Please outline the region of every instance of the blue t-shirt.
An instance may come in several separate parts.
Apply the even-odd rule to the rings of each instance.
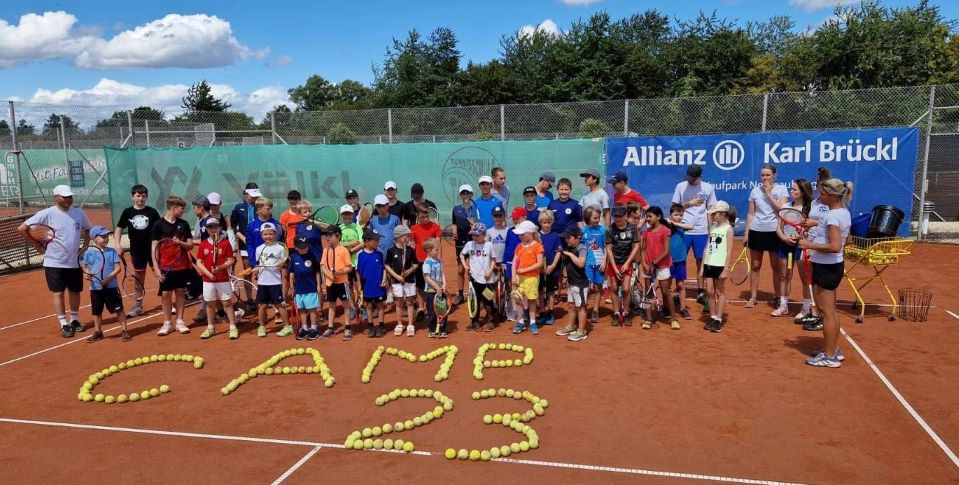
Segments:
[[[555,256],[562,246],[562,238],[559,232],[554,231],[547,233],[540,232],[540,237],[544,250],[544,260],[547,266],[551,265]]]
[[[511,278],[512,261],[513,261],[515,255],[515,251],[520,242],[520,237],[510,228],[507,232],[506,240],[503,258],[503,262],[506,270],[506,277]]]
[[[550,204],[554,199],[552,192],[548,191],[544,194],[546,195],[541,196],[537,194],[535,201],[536,207],[541,210],[548,208]]]
[[[256,250],[259,245],[263,244],[263,240],[260,231],[260,227],[265,223],[269,222],[275,225],[277,229],[275,237],[275,241],[284,241],[284,235],[282,227],[279,222],[272,218],[265,221],[258,218],[254,219],[247,227],[246,234],[247,241],[246,245],[251,269],[257,265],[256,256]]]
[[[371,228],[380,235],[380,239],[378,249],[379,252],[385,255],[387,251],[395,245],[394,230],[401,223],[398,217],[392,214],[386,217],[381,217],[378,215],[373,216],[369,222]]]
[[[583,221],[583,213],[582,208],[578,201],[569,198],[565,201],[557,199],[550,202],[549,209],[554,213],[554,221],[553,230],[558,233],[564,232],[569,226]]]
[[[318,226],[302,224],[295,225],[296,238],[304,238],[310,244],[310,252],[316,260],[321,260],[323,251],[322,234]]]
[[[316,279],[316,273],[319,268],[319,259],[315,257],[311,252],[307,252],[306,255],[301,255],[295,251],[291,251],[289,261],[289,268],[294,276],[294,293],[300,295],[317,293],[318,289]]]
[[[592,227],[588,226],[583,227],[582,232],[582,241],[589,251],[587,255],[586,263],[589,265],[601,265],[605,260],[605,248],[606,228],[600,224]]]
[[[492,213],[495,207],[502,207],[502,204],[500,200],[491,196],[487,199],[481,198],[474,200],[474,205],[476,206],[479,216],[479,220],[487,226],[485,227],[492,227],[494,224]]]
[[[685,233],[685,229],[679,227],[675,227],[670,239],[670,256],[673,263],[686,261],[687,255],[687,251],[683,237]]]
[[[385,269],[384,262],[384,255],[378,251],[369,251],[363,249],[358,252],[357,259],[357,271],[359,275],[362,286],[363,297],[368,299],[385,297],[386,293],[386,288],[381,285]]]
[[[453,224],[455,224],[457,229],[456,238],[456,246],[461,248],[467,242],[471,240],[471,236],[468,234],[472,225],[469,218],[479,219],[479,214],[476,204],[471,205],[469,211],[461,205],[454,206],[451,214]]]
[[[538,229],[540,226],[539,218],[540,212],[540,208],[535,208],[531,210],[527,208],[527,220],[534,223]]]
[[[423,262],[422,271],[425,277],[428,276],[438,285],[442,288],[444,278],[442,266],[440,261],[434,258],[429,257]],[[425,287],[424,291],[428,293],[436,293],[435,289],[427,283]]]
[[[119,255],[113,248],[105,247],[102,254],[102,262],[101,255],[96,249],[90,248],[84,253],[82,261],[89,269],[88,271],[96,277],[91,278],[91,290],[100,290],[104,288],[101,283],[99,278],[101,274],[104,278],[110,275],[120,261]],[[105,285],[105,288],[114,288],[118,286],[117,278],[114,278]]]

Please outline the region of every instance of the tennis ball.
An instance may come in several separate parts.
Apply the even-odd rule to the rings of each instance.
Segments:
[[[548,401],[545,399],[540,399],[539,403],[538,403],[542,408],[546,409],[548,406]]]
[[[473,392],[472,395],[472,399],[475,400],[479,400],[481,397],[481,393],[479,392]]]
[[[381,435],[382,433],[382,429],[378,426],[376,426],[371,429],[371,433],[373,437],[377,437]]]
[[[500,454],[502,457],[506,457],[510,456],[511,452],[511,448],[507,445],[504,445],[500,447]]]
[[[104,398],[104,402],[108,404],[111,404],[115,402],[116,400],[116,398],[112,395],[108,395]]]
[[[512,417],[513,420],[520,420],[521,418],[521,417],[520,413],[512,413],[511,417]]]
[[[447,448],[449,449],[445,450],[444,455],[446,458],[451,460],[456,458],[457,454],[456,450],[452,448]]]
[[[500,424],[503,422],[503,416],[499,414],[496,414],[492,416],[492,419],[493,423]]]
[[[88,393],[86,394],[84,394],[81,399],[84,402],[89,402],[93,400],[94,399],[93,396]]]
[[[383,406],[385,403],[385,402],[381,395],[380,397],[375,398],[375,405],[379,406]]]
[[[225,386],[223,389],[222,387],[220,391],[223,396],[224,396],[228,395],[230,392]]]
[[[529,451],[530,447],[528,442],[527,441],[523,441],[519,443],[520,450],[523,452]]]
[[[283,375],[288,375],[291,373],[291,369],[288,367],[282,367],[281,371]]]
[[[414,426],[418,427],[423,425],[424,424],[422,418],[418,416],[416,417],[414,417],[412,421]]]
[[[427,355],[420,355],[418,359],[420,363],[421,362],[426,362],[428,359]]]
[[[152,397],[149,391],[145,390],[141,392],[140,393],[140,399],[142,400],[146,400],[151,398]]]
[[[109,368],[110,372],[113,373],[118,372],[119,370],[119,368],[115,365],[111,365]]]
[[[151,388],[148,393],[152,396],[150,397],[156,397],[160,395],[160,393],[159,389],[155,388]]]
[[[134,392],[129,395],[129,401],[131,402],[135,402],[140,400],[140,398],[139,394]]]
[[[402,451],[409,453],[409,452],[413,452],[415,448],[414,444],[411,442],[406,442],[402,447]]]
[[[393,449],[394,443],[395,442],[391,439],[387,439],[383,440],[383,449],[389,450]]]
[[[173,360],[177,362],[179,362],[183,360],[183,356],[180,354],[174,354],[173,356]]]
[[[373,449],[377,449],[378,450],[383,448],[383,440],[381,439],[375,439],[373,442]]]
[[[126,367],[134,367],[137,365],[134,359],[131,359],[126,361]]]
[[[335,381],[332,377],[324,381],[324,385],[326,388],[330,388],[334,386]]]
[[[157,354],[157,358],[156,362],[164,362],[167,360],[167,356],[163,354],[159,354],[158,356]],[[152,356],[151,358],[151,362],[153,362],[152,360]]]
[[[97,394],[94,396],[94,400],[97,402],[103,402],[105,398],[104,394]]]
[[[433,418],[437,419],[441,418],[443,414],[443,410],[442,409],[436,410],[438,409],[434,409],[432,413]]]
[[[393,427],[391,424],[387,423],[382,426],[382,432],[385,434],[389,434],[389,433],[393,432]]]
[[[486,424],[491,424],[493,421],[493,416],[489,415],[484,415],[483,418],[483,422]]]
[[[98,378],[95,376],[91,376],[88,381],[90,383],[93,385],[97,385],[99,382],[99,378]]]
[[[394,450],[402,450],[405,445],[405,444],[404,440],[400,439],[398,439],[394,441]]]
[[[361,436],[364,438],[368,438],[372,436],[372,429],[370,428],[364,428],[361,432]]]
[[[204,362],[202,359],[198,358],[193,361],[193,365],[195,369],[200,369],[204,366]]]
[[[400,396],[404,398],[410,397],[410,390],[408,389],[402,389],[400,392]]]
[[[477,461],[479,460],[481,456],[481,452],[478,450],[473,449],[469,453],[469,460],[472,461]]]
[[[372,449],[374,444],[374,440],[371,438],[367,438],[363,440],[363,448],[366,449]]]
[[[517,453],[521,451],[521,449],[519,443],[514,442],[509,445],[510,451],[513,453]]]
[[[121,394],[116,397],[116,402],[119,403],[123,403],[128,402],[128,398],[127,395],[123,394]]]
[[[491,453],[489,450],[482,450],[480,454],[480,459],[483,461],[488,461],[492,458]]]
[[[541,404],[538,403],[533,406],[533,410],[534,412],[537,416],[541,416],[545,414],[545,411]]]
[[[538,439],[534,438],[530,438],[528,441],[528,445],[530,449],[537,449],[539,446]]]
[[[354,450],[362,450],[364,447],[364,440],[358,439],[353,442],[353,446],[352,446]]]
[[[135,358],[133,361],[134,366],[138,366],[143,364],[144,363],[142,359],[138,357],[139,358]]]
[[[414,428],[415,425],[413,420],[406,420],[404,423],[404,425],[405,429],[409,430]]]
[[[406,425],[402,422],[396,422],[393,426],[395,432],[400,432],[404,430]]]

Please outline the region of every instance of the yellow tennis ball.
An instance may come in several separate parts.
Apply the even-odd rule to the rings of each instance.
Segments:
[[[374,440],[373,445],[373,449],[377,449],[378,450],[383,448],[383,440],[378,438]]]
[[[225,388],[221,388],[221,394],[225,396],[229,394],[231,392],[228,388],[224,387]]]
[[[381,435],[382,433],[382,429],[378,426],[376,426],[372,428],[371,433],[373,437],[377,437]]]
[[[405,429],[409,429],[408,430],[413,428],[417,425],[415,425],[413,420],[406,420],[404,423],[404,425]]]
[[[449,449],[445,450],[444,455],[446,458],[451,460],[456,458],[457,454],[456,450],[452,448],[447,448]]]
[[[409,452],[413,452],[415,448],[414,444],[411,442],[406,442],[402,447],[402,451],[409,453]]]
[[[133,367],[137,365],[135,361],[136,360],[131,359],[126,361],[126,366],[129,367]]]
[[[138,393],[134,392],[129,395],[129,401],[131,402],[135,402],[140,400],[140,397]]]
[[[472,399],[474,400],[478,400],[482,397],[481,396],[480,392],[473,392],[472,395]]]
[[[104,394],[97,394],[94,396],[94,400],[97,402],[103,402],[105,398]]]
[[[503,418],[502,415],[498,414],[496,414],[492,416],[492,419],[493,423],[500,424],[503,422]]]
[[[151,397],[156,397],[160,395],[160,393],[159,389],[155,388],[152,388],[148,391]]]
[[[111,365],[109,368],[110,372],[113,373],[118,372],[119,368],[115,365]]]
[[[326,388],[330,388],[334,386],[335,381],[332,377],[324,381],[324,385]]]
[[[469,457],[470,461],[477,461],[479,460],[481,456],[481,452],[478,450],[473,449],[469,453]]]
[[[366,449],[372,449],[374,444],[374,440],[371,438],[367,438],[363,440],[363,448]]]
[[[489,415],[484,415],[483,418],[483,422],[486,424],[491,424],[493,421],[493,416]]]
[[[93,400],[93,396],[88,393],[86,394],[84,394],[81,399],[84,402],[89,402]]]
[[[492,458],[491,453],[489,450],[482,450],[480,453],[480,459],[483,461],[488,461]]]
[[[123,403],[128,402],[128,398],[127,395],[123,394],[121,394],[116,397],[116,402],[119,403]]]
[[[395,432],[401,432],[405,429],[405,424],[402,422],[396,422],[393,426]]]
[[[502,457],[506,457],[510,456],[511,452],[511,450],[510,446],[506,445],[502,445],[500,448],[500,454]]]
[[[364,440],[360,439],[358,439],[353,442],[353,446],[352,446],[354,450],[362,450],[364,447]]]
[[[414,426],[417,427],[421,426],[424,424],[422,418],[419,416],[415,417],[414,417],[412,421]]]
[[[393,425],[387,423],[382,426],[382,431],[384,434],[388,434],[392,432],[393,432]]]
[[[371,428],[364,428],[361,432],[361,436],[364,438],[369,438],[369,437],[373,436]]]
[[[114,403],[116,400],[116,398],[112,395],[107,395],[104,400],[105,403],[110,404]]]
[[[394,443],[395,442],[391,439],[387,438],[388,439],[383,440],[383,449],[385,449],[389,450],[393,449]]]
[[[514,442],[509,445],[509,447],[512,453],[517,453],[521,451],[521,449],[519,443]]]
[[[500,449],[497,447],[492,447],[489,451],[491,459],[495,459],[500,457],[501,455]]]
[[[442,417],[443,413],[443,410],[441,409],[434,409],[432,412],[432,414],[433,418],[437,419]]]

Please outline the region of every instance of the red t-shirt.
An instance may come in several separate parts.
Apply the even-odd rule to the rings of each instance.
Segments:
[[[645,249],[645,256],[644,260],[647,265],[651,265],[653,261],[665,252],[670,243],[671,235],[671,231],[661,223],[658,228],[654,230],[650,229],[644,232],[642,237]],[[656,267],[661,268],[670,267],[672,263],[670,255],[661,260]]]
[[[199,247],[197,257],[208,270],[212,271],[213,267],[223,265],[224,262],[233,257],[233,250],[228,238],[221,236],[217,244],[216,251],[216,256],[214,261],[214,247],[211,239],[208,238],[202,241]],[[205,275],[201,275],[204,282],[214,283],[229,282],[229,275],[226,268],[213,273],[214,279],[210,279]]]
[[[614,205],[627,205],[631,202],[635,202],[640,207],[644,207],[648,206],[648,203],[640,193],[630,188],[624,195],[614,191]]]
[[[428,221],[423,224],[414,224],[411,228],[412,238],[414,242],[415,253],[418,261],[423,262],[427,257],[426,251],[423,248],[423,243],[430,238],[436,238],[438,243],[442,235],[442,230],[438,224]]]

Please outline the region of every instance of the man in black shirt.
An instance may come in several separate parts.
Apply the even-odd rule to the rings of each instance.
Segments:
[[[417,205],[423,206],[430,208],[436,209],[435,203],[424,197],[424,189],[421,183],[414,183],[411,187],[410,192],[411,196],[411,200],[406,203],[402,217],[404,223],[411,227],[417,223],[416,209]]]
[[[147,265],[152,266],[151,253],[151,234],[153,224],[161,218],[157,210],[145,204],[148,198],[148,190],[145,186],[138,184],[131,187],[131,197],[134,205],[123,210],[116,225],[114,241],[116,251],[122,257],[124,251],[121,245],[121,239],[124,229],[128,231],[130,257],[136,279],[136,296],[134,305],[127,314],[128,318],[143,314],[143,304],[144,288],[142,284],[145,278]]]
[[[153,265],[157,278],[160,282],[160,288],[164,318],[164,322],[158,333],[159,337],[172,333],[174,327],[171,323],[173,306],[176,307],[177,320],[175,327],[178,332],[185,334],[190,332],[189,328],[182,319],[185,302],[185,289],[192,272],[192,265],[188,254],[193,248],[193,240],[189,224],[181,218],[185,210],[186,201],[177,195],[169,195],[166,201],[166,214],[152,225],[152,254],[154,258]],[[173,239],[179,247],[172,245],[161,254],[157,254],[158,243],[165,239]],[[160,268],[169,265],[174,266],[165,273]]]

